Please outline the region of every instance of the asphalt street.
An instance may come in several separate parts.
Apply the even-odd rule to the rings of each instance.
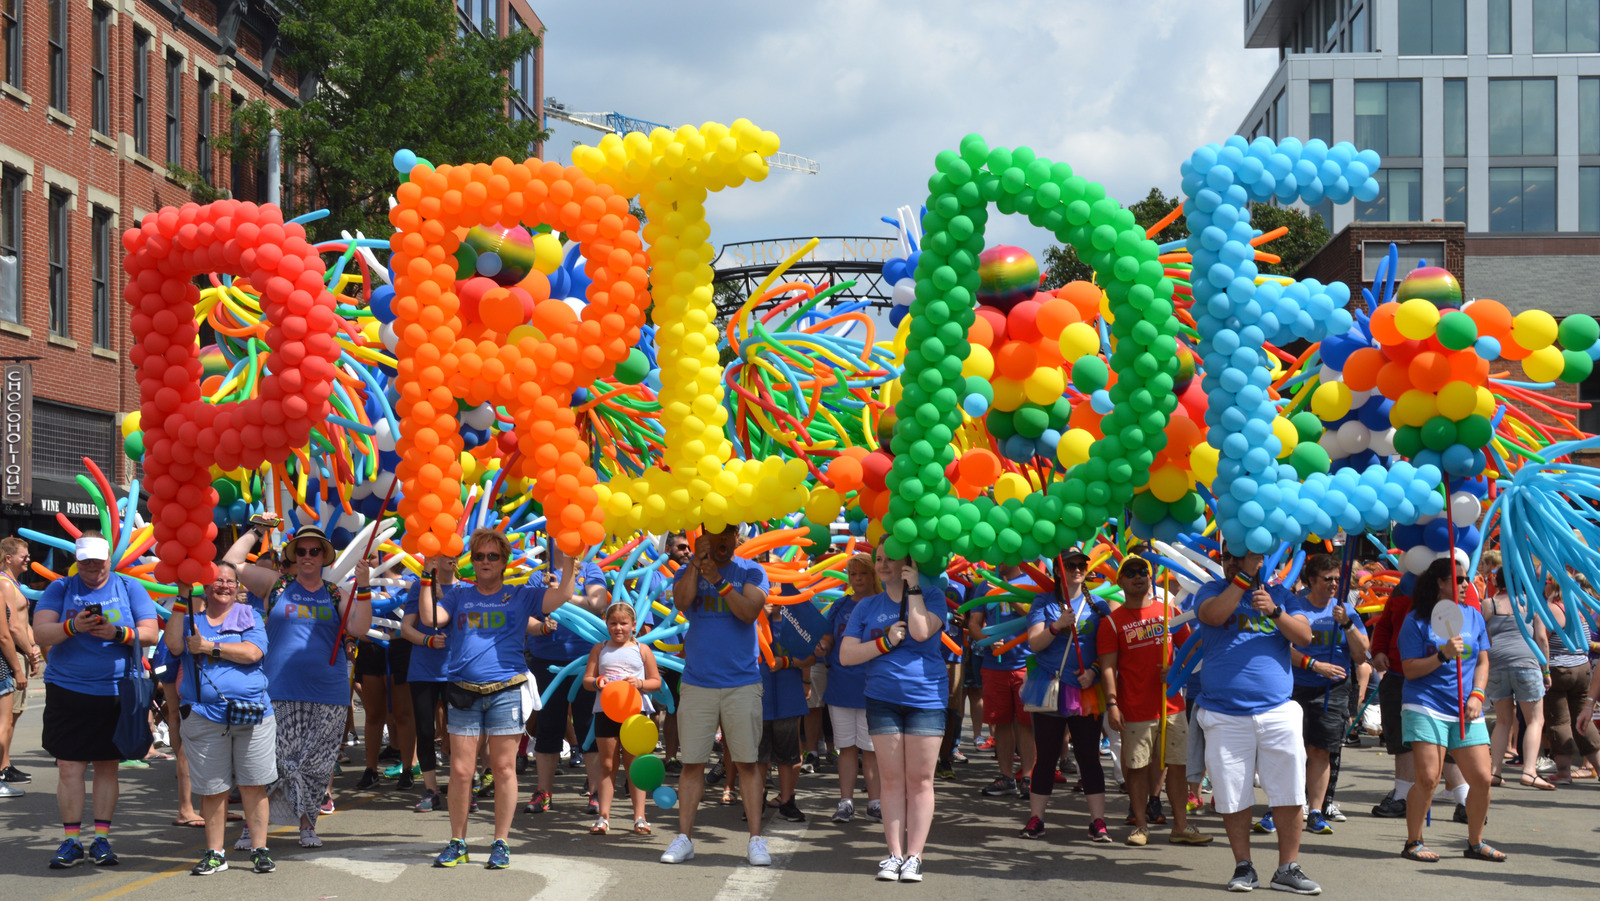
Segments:
[[[745,832],[738,806],[703,805],[693,862],[670,867],[657,861],[675,831],[675,814],[649,807],[656,835],[589,837],[578,771],[558,777],[556,809],[540,817],[518,813],[512,831],[513,867],[504,873],[483,870],[492,815],[493,800],[473,817],[469,838],[474,864],[448,870],[431,868],[431,859],[449,836],[445,813],[411,813],[418,792],[353,790],[361,769],[359,747],[349,749],[356,760],[336,781],[337,812],[320,823],[324,848],[300,849],[293,830],[275,830],[271,842],[279,867],[270,876],[250,873],[245,853],[229,852],[236,869],[202,878],[187,873],[203,849],[202,830],[171,825],[175,810],[173,763],[121,768],[122,794],[111,833],[121,866],[51,871],[46,863],[61,839],[53,765],[39,749],[39,696],[15,738],[14,763],[34,776],[25,797],[0,800],[0,897],[12,901],[170,901],[184,898],[349,901],[408,898],[658,901],[665,898],[752,901],[849,897],[866,892],[911,893],[947,899],[1178,898],[1220,894],[1232,868],[1218,816],[1200,814],[1194,822],[1217,840],[1209,847],[1168,846],[1161,826],[1148,848],[1124,847],[1126,796],[1110,796],[1112,845],[1093,845],[1086,840],[1087,808],[1069,784],[1057,788],[1043,841],[1017,837],[1026,813],[1024,801],[981,797],[979,790],[995,776],[994,756],[973,753],[955,782],[941,782],[922,885],[886,885],[872,881],[884,849],[880,828],[863,817],[842,826],[830,822],[838,781],[831,770],[802,777],[799,798],[808,823],[768,822],[774,867],[753,869],[744,863]],[[1512,785],[1495,790],[1486,837],[1511,857],[1501,865],[1463,859],[1466,827],[1449,822],[1453,804],[1440,792],[1427,838],[1444,860],[1428,866],[1400,859],[1404,822],[1371,818],[1367,812],[1389,786],[1390,760],[1367,739],[1365,748],[1346,750],[1339,798],[1350,819],[1329,836],[1305,835],[1301,864],[1328,896],[1372,898],[1504,898],[1523,890],[1542,898],[1592,897],[1600,875],[1595,807],[1600,803],[1600,782],[1547,793]],[[1258,869],[1266,879],[1277,859],[1273,836],[1256,836]],[[626,806],[618,806],[616,822],[627,823]]]

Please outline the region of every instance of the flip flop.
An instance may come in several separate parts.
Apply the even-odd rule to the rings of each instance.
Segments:
[[[244,816],[240,813],[230,811],[227,814],[227,821],[232,822],[237,822],[245,820]]]
[[[1534,787],[1544,791],[1557,791],[1557,786],[1540,775],[1534,775],[1530,778],[1529,774],[1525,774],[1521,777],[1520,784],[1524,786]]]
[[[1507,855],[1499,851],[1483,840],[1475,845],[1470,845],[1463,851],[1464,857],[1499,863],[1506,861]]]
[[[1419,862],[1431,863],[1440,861],[1439,855],[1427,848],[1423,842],[1419,840],[1406,843],[1401,856],[1407,859]]]
[[[172,825],[177,826],[193,828],[204,828],[206,824],[203,818],[197,817],[189,820],[177,819],[172,820]]]

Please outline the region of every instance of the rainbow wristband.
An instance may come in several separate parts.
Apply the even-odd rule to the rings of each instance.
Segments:
[[[132,645],[135,632],[132,628],[124,626],[117,626],[116,640],[120,643],[127,645]]]
[[[894,646],[890,644],[886,637],[879,637],[874,643],[881,655],[887,654],[892,650]]]
[[[732,584],[724,581],[717,589],[718,594],[725,599],[731,598],[738,593]]]
[[[373,594],[370,587],[357,587],[354,595],[354,599],[359,602],[371,602]]]
[[[179,615],[187,615],[190,611],[188,603],[184,601],[177,601],[173,603],[171,608],[173,613]]]
[[[62,624],[66,636],[71,637],[78,634],[75,628],[73,618],[70,618]]]
[[[1301,668],[1308,671],[1311,670],[1314,660],[1308,656],[1303,656],[1302,661]]]
[[[1249,592],[1253,587],[1252,581],[1241,574],[1236,574],[1232,579],[1232,584],[1238,587],[1245,592]]]
[[[1483,689],[1475,688],[1469,693],[1469,697],[1476,696],[1481,702],[1487,699]]]

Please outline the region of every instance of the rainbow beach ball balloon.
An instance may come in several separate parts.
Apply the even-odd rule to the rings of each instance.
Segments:
[[[1416,298],[1428,300],[1441,309],[1453,309],[1461,307],[1463,300],[1462,290],[1456,278],[1446,269],[1434,266],[1418,267],[1404,278],[1397,287],[1394,299],[1398,304]]]
[[[1021,301],[1029,299],[1037,292],[1040,276],[1039,264],[1029,252],[1019,247],[999,245],[985,250],[979,255],[979,271],[980,281],[978,300],[980,304],[997,307],[1004,312]]]

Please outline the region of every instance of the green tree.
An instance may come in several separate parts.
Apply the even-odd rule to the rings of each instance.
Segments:
[[[1092,271],[1089,265],[1079,259],[1075,250],[1069,245],[1053,245],[1045,251],[1043,264],[1046,272],[1043,288],[1052,290],[1073,281],[1091,279]],[[1168,197],[1158,188],[1152,187],[1145,198],[1128,206],[1138,224],[1147,229],[1159,222],[1181,203],[1181,198],[1176,195]],[[1168,225],[1153,238],[1161,244],[1186,237],[1188,233],[1185,221],[1181,217]]]
[[[1258,261],[1260,273],[1292,276],[1324,246],[1332,236],[1321,216],[1308,214],[1299,208],[1256,203],[1251,209],[1251,224],[1264,233],[1283,227],[1288,227],[1288,233],[1261,246],[1260,250],[1280,256],[1283,262],[1276,264]]]
[[[266,133],[274,124],[281,131],[283,157],[296,166],[295,196],[304,198],[303,208],[328,208],[327,232],[361,229],[371,236],[390,233],[387,199],[400,180],[392,165],[393,152],[404,147],[437,164],[490,161],[503,155],[521,161],[548,135],[536,121],[512,120],[507,113],[511,90],[506,75],[513,63],[540,43],[532,31],[517,31],[504,38],[471,32],[459,37],[455,6],[443,0],[280,0],[280,31],[291,49],[285,61],[292,70],[315,79],[313,95],[297,108],[273,112],[260,100],[246,106],[238,139],[228,141],[230,152],[253,154],[265,146]]]

